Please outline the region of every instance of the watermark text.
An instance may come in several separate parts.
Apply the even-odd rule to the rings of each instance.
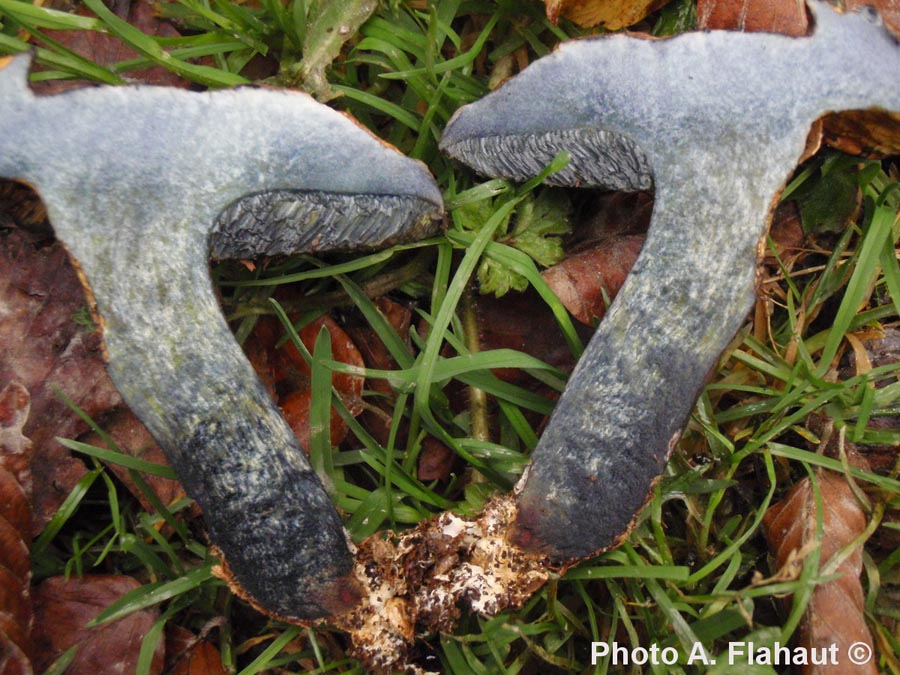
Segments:
[[[713,657],[701,643],[695,643],[687,654],[673,646],[662,647],[654,643],[648,647],[624,645],[614,642],[592,642],[591,665],[607,660],[610,665],[626,666],[635,665],[658,665],[693,664],[713,665],[724,659],[728,665],[756,665],[789,666],[823,665],[836,666],[843,664],[861,665],[869,662],[873,656],[872,646],[865,642],[856,642],[845,649],[837,644],[818,646],[789,646],[776,642],[770,645],[760,645],[748,640],[747,642],[729,642],[725,652]]]

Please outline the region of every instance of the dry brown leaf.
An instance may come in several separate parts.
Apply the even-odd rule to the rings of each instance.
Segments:
[[[146,428],[128,408],[120,408],[103,420],[103,428],[112,439],[120,451],[130,456],[164,466],[168,466],[167,459]],[[150,474],[142,474],[142,478],[152,489],[162,503],[168,505],[186,495],[180,481]],[[122,465],[110,463],[106,465],[140,502],[143,508],[149,512],[155,511],[150,501],[134,482],[128,469]],[[105,441],[96,434],[92,433],[81,439],[85,443],[101,447],[107,447]]]
[[[804,0],[698,0],[697,7],[698,28],[707,29],[739,30],[749,32],[775,32],[795,36],[805,35],[808,31],[808,17]]]
[[[52,577],[41,583],[34,591],[35,615],[35,664],[42,671],[72,646],[77,646],[77,651],[66,672],[74,675],[84,673],[135,673],[142,640],[158,616],[158,611],[150,609],[138,611],[120,619],[91,628],[85,628],[86,624],[122,595],[139,587],[139,583],[131,577],[115,575],[94,575],[81,578]],[[153,656],[150,674],[162,673],[165,649],[163,641],[159,641]]]
[[[245,351],[255,370],[278,403],[286,420],[304,448],[309,448],[310,368],[298,349],[289,341],[280,349],[275,347],[284,333],[278,321],[271,317],[266,317],[257,322],[252,335],[245,345]],[[308,351],[313,353],[319,332],[323,327],[327,328],[331,341],[332,359],[357,367],[364,367],[363,359],[353,340],[343,328],[328,315],[323,315],[300,330],[298,336]],[[342,401],[353,415],[358,415],[363,411],[362,396],[364,377],[334,372],[332,382]],[[330,433],[332,444],[337,445],[346,437],[348,427],[336,410],[332,408]]]
[[[0,469],[11,474],[17,483],[21,485],[26,494],[30,495],[32,488],[31,470],[32,452],[32,443],[22,432],[28,420],[31,404],[30,396],[27,388],[16,380],[5,384],[0,396]]]
[[[556,321],[548,307],[537,294],[530,290],[522,293],[510,293],[499,299],[491,295],[477,297],[474,304],[479,332],[479,343],[482,351],[507,348],[528,353],[566,372],[570,372],[574,366],[574,357],[562,338]],[[526,386],[534,385],[535,381],[531,376],[519,369],[504,369],[492,369],[493,374],[503,380]],[[587,329],[582,337],[589,336]]]
[[[106,66],[141,56],[113,35],[95,31],[67,30],[63,31],[47,30],[46,35],[77,54],[95,63]],[[148,35],[170,38],[179,37],[179,33],[170,25],[157,17],[151,3],[144,0],[133,2],[113,3],[113,9],[121,18]],[[148,84],[182,87],[188,87],[189,83],[162,66],[154,66],[125,73],[129,79]],[[76,80],[49,80],[37,83],[34,88],[41,93],[56,93],[69,89],[85,86],[88,82]]]
[[[58,436],[76,438],[88,428],[58,395],[60,391],[95,419],[107,411],[121,404],[121,398],[109,379],[104,368],[99,334],[77,323],[73,318],[86,310],[84,293],[63,246],[57,243],[48,244],[40,237],[18,228],[0,231],[0,306],[5,307],[0,327],[0,382],[19,381],[31,394],[31,416],[22,431],[34,444],[34,460],[32,468],[35,523],[39,530],[46,523],[85,472],[85,466],[54,439]]]
[[[850,666],[847,655],[851,646],[862,643],[873,649],[872,637],[864,619],[864,595],[859,576],[862,569],[862,546],[855,549],[838,567],[839,579],[816,585],[795,639],[798,645],[808,650],[827,648],[835,644],[839,664],[802,666],[799,672],[805,675],[841,674],[851,672],[861,675],[878,673],[874,659],[863,665]],[[807,551],[816,545],[817,505],[816,495],[809,478],[798,482],[785,498],[767,511],[763,523],[768,541],[778,570],[795,563],[796,551]],[[822,538],[820,546],[820,570],[841,549],[858,537],[866,527],[866,517],[846,479],[839,473],[817,469],[816,475],[822,506]]]
[[[609,30],[618,30],[633,25],[666,4],[669,0],[545,0],[547,17],[555,24],[561,15],[584,27],[590,27],[602,25]]]
[[[30,659],[16,644],[11,642],[6,636],[0,633],[0,675],[33,675],[33,671]]]
[[[582,323],[594,326],[604,315],[608,305],[619,291],[638,256],[645,238],[640,235],[629,235],[597,243],[595,247],[570,256],[558,264],[544,271],[541,275],[569,312]]]
[[[299,337],[310,353],[314,353],[315,343],[322,328],[326,328],[330,336],[331,342],[332,359],[345,364],[361,368],[364,364],[361,354],[348,334],[329,315],[324,315],[299,330]],[[358,414],[361,410],[361,396],[365,378],[360,376],[338,373],[332,373],[332,383],[344,403],[353,414]],[[291,341],[284,345],[283,351],[289,360],[285,366],[294,373],[298,373],[304,378],[309,376],[310,370],[305,360]]]
[[[29,500],[30,484],[31,442],[21,433],[29,416],[30,398],[27,390],[19,382],[10,382],[0,393],[0,675],[13,675],[17,673],[30,673],[32,649],[31,635],[34,618],[30,591],[31,577],[31,562],[29,552],[32,529],[32,516]]]
[[[373,369],[390,370],[399,369],[399,365],[384,344],[384,340],[366,321],[346,324],[345,329],[357,347],[366,366]],[[387,320],[404,343],[408,351],[412,354],[412,347],[409,335],[412,318],[412,309],[406,305],[393,301],[386,297],[381,297],[375,301],[379,311]],[[370,388],[385,396],[390,408],[395,398],[395,391],[386,380],[372,378],[367,384]]]
[[[280,398],[279,403],[283,414],[303,447],[309,449],[311,394],[309,390],[310,368],[296,346],[288,341],[275,357],[280,368],[276,377],[276,382],[291,382],[290,393]],[[314,351],[315,344],[320,331],[323,327],[327,329],[331,342],[332,358],[337,361],[361,368],[364,364],[360,353],[347,333],[329,315],[323,315],[300,330],[298,336],[311,355]],[[363,377],[339,373],[332,373],[332,384],[343,402],[352,415],[358,415],[362,410]],[[330,428],[331,444],[338,445],[346,436],[348,428],[336,409],[332,406]]]
[[[166,631],[166,641],[165,646],[168,664],[165,671],[169,675],[227,675],[228,671],[223,666],[219,650],[207,640],[198,637],[186,629],[173,625],[168,625]]]
[[[900,154],[900,114],[875,110],[865,110],[843,113],[834,113],[823,117],[823,140],[831,146],[849,154],[860,155],[877,158],[896,154]]]
[[[417,476],[420,481],[426,482],[448,479],[460,463],[460,458],[453,450],[432,436],[426,436],[422,442],[422,449],[417,462]]]

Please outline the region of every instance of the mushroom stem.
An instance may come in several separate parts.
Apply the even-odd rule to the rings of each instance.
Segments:
[[[531,466],[518,497],[517,543],[527,548],[537,548],[563,560],[582,558],[617,544],[648,497],[652,485],[665,467],[710,370],[745,318],[755,299],[758,246],[769,224],[762,218],[784,177],[772,175],[763,181],[741,174],[742,161],[754,161],[752,153],[729,157],[711,148],[709,159],[734,175],[732,187],[723,191],[720,180],[688,164],[670,166],[669,176],[656,176],[661,183],[678,184],[679,191],[660,194],[654,205],[654,226],[628,279],[583,354],[534,453]],[[705,230],[695,227],[699,210],[704,222],[717,224]],[[794,160],[803,148],[793,147]]]
[[[206,237],[199,226],[184,222],[184,229],[173,231],[172,223],[150,213],[130,213],[128,224],[115,238],[69,247],[90,287],[103,323],[109,375],[123,396],[160,445],[186,489],[203,510],[211,540],[224,554],[231,573],[250,598],[282,617],[332,614],[354,598],[343,591],[354,586],[343,578],[351,573],[352,564],[341,522],[299,444],[236,343],[221,314],[209,281]],[[60,227],[56,231],[66,241],[82,242],[80,238]]]

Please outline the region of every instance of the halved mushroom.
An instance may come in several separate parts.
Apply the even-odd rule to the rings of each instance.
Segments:
[[[58,238],[66,245],[94,302],[107,353],[109,374],[124,398],[156,438],[190,494],[202,507],[213,542],[222,550],[240,592],[272,613],[297,620],[338,612],[355,600],[351,558],[341,521],[299,445],[228,330],[212,289],[208,269],[210,250],[215,257],[252,257],[290,252],[380,246],[433,233],[442,207],[440,193],[425,167],[390,148],[349,119],[300,93],[249,88],[200,94],[158,87],[89,88],[49,97],[34,97],[27,85],[28,58],[18,56],[0,69],[0,176],[22,179],[35,187],[43,199]]]
[[[783,184],[803,154],[809,130],[818,117],[837,111],[871,109],[900,112],[900,46],[873,12],[840,15],[814,2],[815,32],[806,38],[723,32],[692,33],[665,40],[647,40],[624,34],[568,42],[486,97],[462,109],[447,127],[440,145],[445,152],[487,175],[520,180],[534,176],[562,149],[572,156],[567,168],[549,178],[548,183],[637,191],[655,185],[656,197],[649,235],[633,270],[579,362],[536,449],[519,494],[516,542],[567,561],[613,547],[624,537],[673,450],[709,371],[745,318],[755,298],[759,249]]]

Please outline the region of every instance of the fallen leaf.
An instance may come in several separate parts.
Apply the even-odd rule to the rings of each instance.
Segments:
[[[422,449],[417,462],[417,476],[420,481],[427,482],[438,480],[445,480],[449,478],[460,463],[460,459],[456,452],[432,436],[426,436],[422,442]]]
[[[48,243],[40,237],[17,228],[0,231],[0,305],[5,309],[0,325],[0,344],[5,345],[0,355],[0,382],[19,381],[31,395],[31,415],[23,430],[34,445],[33,478],[33,504],[36,528],[41,529],[85,472],[84,464],[56,441],[56,437],[76,438],[89,429],[60,397],[60,391],[94,419],[121,404],[121,398],[106,374],[99,335],[90,324],[84,293],[62,244]]]
[[[30,541],[31,520],[32,516],[31,509],[26,491],[10,472],[0,470],[0,515],[3,519],[26,543]]]
[[[119,450],[129,456],[164,466],[168,466],[167,459],[146,428],[128,408],[119,408],[103,419],[103,429],[114,442]],[[162,503],[168,505],[185,496],[184,489],[179,481],[151,474],[142,474],[142,478],[151,488]],[[140,502],[143,508],[150,513],[156,511],[150,501],[133,480],[129,470],[123,466],[112,462],[106,465]],[[108,446],[98,435],[92,433],[80,439],[83,442],[100,447]]]
[[[227,675],[228,671],[223,665],[219,650],[207,640],[199,637],[187,630],[178,626],[169,624],[166,628],[166,639],[165,646],[167,661],[171,662],[164,671],[169,675]]]
[[[29,548],[32,537],[32,515],[29,501],[30,465],[32,454],[31,442],[21,433],[29,415],[30,398],[27,390],[18,382],[10,382],[0,393],[0,674],[31,673],[30,657],[32,652],[31,634],[33,625],[33,611],[30,591],[31,577],[31,564]]]
[[[299,337],[308,350],[312,354],[319,333],[323,327],[327,329],[331,339],[331,351],[333,360],[360,368],[364,366],[361,354],[347,333],[329,315],[324,315],[299,330]],[[332,373],[332,384],[351,413],[357,414],[362,410],[361,397],[364,384],[364,377],[340,373]],[[291,341],[284,345],[284,353],[290,359],[290,363],[304,376],[309,376],[311,370],[297,348]]]
[[[31,468],[32,442],[22,433],[29,416],[31,401],[29,393],[25,386],[15,380],[6,384],[0,395],[0,469],[9,472],[22,487],[26,493],[30,494],[32,489]]]
[[[900,154],[900,114],[875,110],[864,110],[845,113],[833,113],[823,117],[823,140],[830,145],[846,153],[876,158]]]
[[[312,400],[310,391],[296,391],[279,400],[279,406],[283,415],[303,448],[309,451],[311,430],[310,421],[310,411]],[[334,408],[332,408],[330,422],[330,441],[333,446],[341,443],[346,436],[348,429],[346,424]]]
[[[6,229],[13,228],[25,229],[37,239],[53,239],[53,231],[48,219],[44,205],[34,190],[24,184],[12,180],[0,179],[0,228]]]
[[[47,37],[88,60],[103,66],[110,66],[122,61],[142,56],[112,34],[86,30],[48,30],[44,32]],[[179,37],[179,33],[169,24],[159,19],[150,2],[142,1],[115,3],[113,8],[117,15],[147,35],[170,38]],[[153,66],[123,73],[131,80],[147,84],[183,87],[188,87],[189,83],[162,66]],[[79,80],[46,80],[34,83],[33,88],[40,93],[50,94],[84,86],[90,83]]]
[[[300,351],[290,340],[280,349],[275,347],[283,332],[275,319],[264,319],[259,321],[254,329],[253,337],[245,347],[252,364],[269,390],[275,394],[283,414],[303,447],[308,449],[310,432],[309,415],[311,399],[309,391],[310,368]],[[353,340],[329,315],[323,315],[300,330],[298,336],[308,351],[312,353],[319,332],[323,327],[327,328],[331,341],[332,359],[357,367],[365,366],[362,357]],[[354,416],[363,411],[362,396],[364,377],[334,372],[332,376],[332,384],[344,404]],[[333,407],[331,413],[331,441],[333,445],[339,444],[347,434],[347,425]]]
[[[841,549],[858,537],[865,529],[867,518],[845,478],[838,473],[819,469],[815,473],[822,504],[822,542],[816,542],[817,510],[817,496],[809,477],[799,481],[783,500],[769,508],[763,521],[769,546],[775,557],[776,568],[783,571],[786,566],[802,567],[803,557],[815,548],[819,548],[820,570]],[[864,618],[864,595],[859,576],[862,569],[862,547],[858,546],[837,568],[838,579],[816,585],[795,638],[797,646],[807,650],[827,648],[837,644],[837,654],[846,655],[854,643],[863,643],[873,650],[873,641]],[[804,665],[798,671],[804,675],[819,675],[825,673],[847,673],[846,665]],[[878,672],[875,658],[866,664],[858,666],[852,671],[861,675]]]
[[[366,322],[364,323],[350,323],[344,327],[359,350],[364,363],[368,368],[384,370],[397,370],[399,366],[385,345],[382,337]],[[376,306],[403,342],[411,355],[412,349],[409,333],[412,319],[412,308],[384,297],[376,299]],[[367,383],[370,388],[384,395],[389,407],[394,402],[395,392],[388,382],[382,379],[372,378]]]
[[[595,247],[570,256],[558,264],[544,271],[541,275],[569,312],[577,319],[586,325],[596,325],[605,314],[607,308],[619,291],[638,256],[645,238],[640,235],[630,235],[596,243]]]
[[[0,631],[0,672],[3,675],[33,675],[33,670],[31,662],[27,655],[14,643],[9,640],[9,638]]]
[[[808,33],[808,17],[804,0],[698,0],[697,7],[698,28],[705,29],[737,30],[749,32],[776,32],[793,36],[802,36]]]
[[[159,615],[155,609],[140,610],[118,620],[90,628],[84,627],[107,607],[126,593],[141,586],[134,578],[118,575],[93,575],[79,578],[53,577],[45,580],[34,590],[36,663],[38,671],[44,670],[63,653],[72,647],[77,647],[77,651],[66,672],[71,674],[90,673],[135,673],[143,638]],[[162,672],[165,647],[161,639],[154,652],[149,672],[153,675]]]
[[[518,350],[536,357],[566,372],[572,371],[575,361],[574,357],[561,336],[560,330],[551,311],[535,292],[528,291],[523,293],[511,293],[501,299],[490,296],[478,296],[475,300],[475,309],[479,331],[479,343],[482,351],[505,348]],[[536,380],[520,369],[492,369],[493,374],[503,380],[524,386],[536,385]],[[585,329],[581,334],[582,339],[589,339],[589,330]],[[539,391],[546,391],[542,384]]]
[[[547,17],[554,23],[558,22],[559,17],[563,16],[584,27],[592,27],[602,24],[607,30],[618,30],[633,25],[648,15],[664,6],[670,0],[545,0]]]

